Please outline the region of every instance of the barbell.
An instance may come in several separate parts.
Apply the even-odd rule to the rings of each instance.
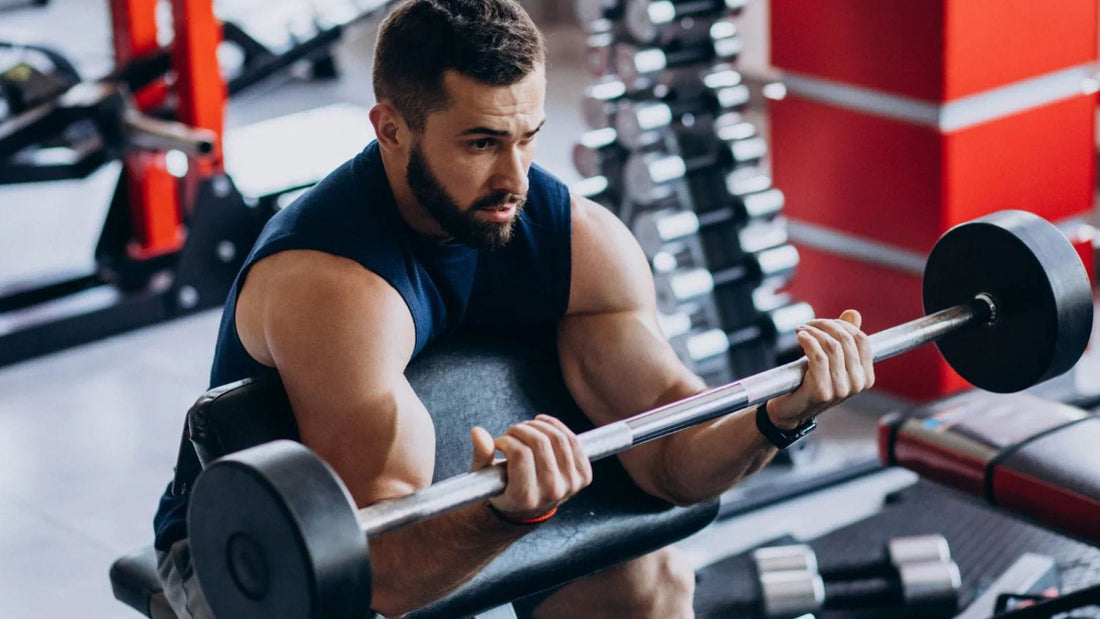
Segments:
[[[501,494],[506,484],[504,463],[447,479],[406,496],[357,509],[347,489],[330,467],[301,444],[282,441],[237,452],[211,463],[198,479],[190,499],[189,526],[194,565],[204,592],[216,615],[237,618],[366,616],[371,606],[371,570],[368,539]],[[923,283],[925,316],[869,336],[876,362],[935,341],[948,364],[973,385],[995,392],[1018,391],[1071,369],[1083,352],[1092,328],[1093,307],[1090,283],[1078,255],[1063,234],[1050,223],[1025,211],[1005,211],[954,227],[939,239],[927,259]],[[578,435],[586,456],[594,461],[796,390],[809,363],[805,358]]]

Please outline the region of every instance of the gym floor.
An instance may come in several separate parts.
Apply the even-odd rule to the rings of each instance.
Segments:
[[[205,388],[220,312],[210,311],[0,369],[0,529],[0,617],[135,617],[134,612],[113,599],[107,577],[108,567],[117,556],[151,542],[151,517],[172,469],[185,411]],[[112,185],[112,170],[80,182],[0,188],[0,291],[5,283],[61,270],[87,268]],[[233,99],[228,108],[229,129],[338,101],[371,106],[370,61],[375,21],[369,20],[349,29],[337,51],[342,78],[328,82],[312,82],[280,76]],[[82,0],[53,0],[48,7],[0,11],[0,39],[21,38],[55,45],[74,58],[87,77],[100,76],[110,68],[107,3]],[[539,162],[568,182],[578,179],[569,158],[574,139],[584,130],[577,107],[588,76],[582,69],[583,38],[575,27],[548,28],[552,62],[547,108],[551,123],[541,135]],[[761,540],[791,531],[807,537],[824,532],[830,521],[821,515],[846,505],[841,521],[876,504],[869,496],[912,482],[912,476],[898,472],[869,486],[801,504],[796,511],[815,514],[814,529],[795,530],[795,524],[767,510],[750,516],[750,524],[731,528],[724,552],[736,552],[752,544],[732,529],[753,530]],[[898,403],[871,393],[848,403],[822,424],[834,450],[848,454],[873,454],[871,427],[876,414]],[[699,565],[715,560],[714,538],[685,544]]]

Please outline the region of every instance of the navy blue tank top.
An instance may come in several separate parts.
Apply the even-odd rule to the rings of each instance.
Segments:
[[[317,250],[354,260],[387,281],[402,297],[411,312],[415,330],[414,356],[438,336],[466,325],[487,328],[519,329],[558,322],[566,312],[570,286],[571,252],[570,198],[567,186],[537,165],[530,166],[528,200],[518,217],[510,243],[496,250],[479,250],[454,242],[442,242],[415,233],[400,216],[386,177],[377,143],[373,142],[268,222],[234,282],[223,312],[210,379],[210,387],[276,372],[253,359],[245,350],[237,334],[234,319],[239,288],[253,263],[280,251],[305,249]],[[156,548],[164,550],[186,535],[187,496],[173,496],[170,483],[155,515]]]

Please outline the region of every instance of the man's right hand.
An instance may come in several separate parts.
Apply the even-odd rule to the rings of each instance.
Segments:
[[[585,455],[576,434],[558,419],[545,415],[538,415],[535,419],[512,426],[494,441],[488,431],[478,426],[470,430],[473,449],[471,472],[490,466],[495,462],[494,455],[497,450],[506,458],[507,484],[503,493],[490,499],[490,504],[508,519],[519,521],[536,518],[551,511],[592,482],[592,465]]]

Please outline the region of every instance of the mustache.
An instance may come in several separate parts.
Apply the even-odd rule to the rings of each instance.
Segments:
[[[525,204],[527,200],[526,195],[513,194],[505,192],[499,192],[479,199],[472,205],[472,210],[487,208],[508,206],[514,204],[517,208],[522,208]]]

